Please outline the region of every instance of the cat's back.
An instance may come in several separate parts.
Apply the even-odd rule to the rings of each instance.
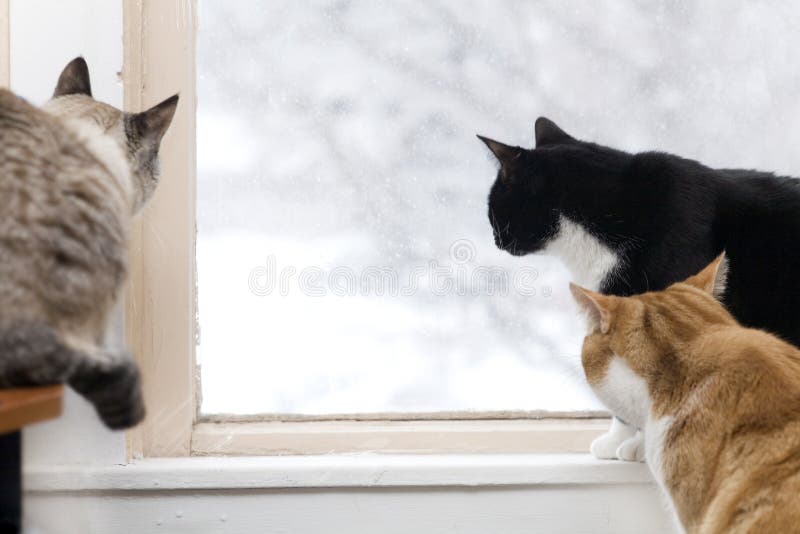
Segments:
[[[27,167],[31,163],[46,157],[58,156],[58,136],[53,127],[53,120],[43,112],[8,90],[0,88],[0,148],[0,163],[5,167]]]
[[[0,89],[0,256],[0,308],[0,321],[15,313],[37,316],[63,317],[65,313],[81,318],[112,295],[125,273],[126,221],[122,216],[125,206],[115,177],[87,148],[82,139],[60,119],[29,104],[9,91]]]
[[[58,195],[70,182],[79,180],[81,173],[90,174],[103,172],[97,161],[86,149],[75,135],[59,119],[40,109],[33,106],[6,89],[0,89],[0,186],[6,194],[25,190],[27,195],[49,192],[47,196],[52,203],[58,201]],[[5,205],[0,217],[11,216],[9,209],[14,207],[6,201],[12,199],[0,199]]]
[[[752,382],[773,382],[782,386],[780,397],[784,398],[788,392],[795,392],[800,398],[800,349],[770,332],[758,329],[744,327],[738,324],[733,324],[718,328],[711,328],[694,342],[695,352],[699,359],[718,360],[720,365],[720,378],[728,383],[733,389],[758,396],[765,402],[772,402],[772,390],[760,388],[756,389],[752,388]]]
[[[710,450],[717,450],[713,491],[700,532],[789,532],[800,523],[800,351],[793,346],[763,331],[738,327],[721,330],[708,336],[706,349],[722,357],[722,365],[717,377],[717,406],[713,408],[713,418],[717,419],[715,426],[720,432],[705,439],[718,441]]]
[[[694,341],[690,353],[692,365],[717,369],[710,377],[719,392],[707,406],[709,416],[721,416],[724,424],[732,428],[742,428],[756,425],[762,430],[780,428],[793,421],[798,421],[798,441],[800,445],[800,349],[770,333],[734,324],[716,328],[710,328]],[[748,438],[748,433],[738,433],[737,437]]]
[[[714,491],[706,512],[700,532],[728,533],[751,532],[795,532],[800,524],[800,418],[786,414],[791,408],[779,409],[775,417],[767,417],[765,421],[745,420],[729,429],[729,434],[722,436],[727,442],[716,459],[718,472],[712,487]]]

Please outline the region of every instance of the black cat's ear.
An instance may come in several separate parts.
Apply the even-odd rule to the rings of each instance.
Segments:
[[[484,142],[500,163],[501,166],[499,175],[504,182],[508,182],[513,175],[514,165],[524,152],[523,148],[506,145],[497,141],[478,135],[476,136],[483,142]]]
[[[539,147],[547,144],[569,142],[575,140],[560,128],[552,121],[544,117],[539,117],[535,123],[535,136],[536,146]]]
[[[77,57],[67,64],[60,75],[55,90],[53,94],[53,98],[67,95],[78,94],[92,96],[88,66],[85,60],[81,57]]]
[[[476,135],[480,140],[486,144],[486,145],[502,165],[503,168],[521,156],[523,149],[507,145],[480,135]]]
[[[129,119],[132,131],[138,139],[145,139],[153,142],[158,143],[166,132],[173,118],[180,96],[176,94],[145,111],[132,115]]]

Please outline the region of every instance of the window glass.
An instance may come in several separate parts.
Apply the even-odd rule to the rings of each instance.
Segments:
[[[533,122],[546,114],[573,135],[629,150],[664,149],[720,166],[759,166],[788,172],[796,141],[786,127],[798,115],[798,70],[793,66],[796,11],[788,1],[770,9],[750,3],[649,4],[631,1],[598,3],[498,1],[264,1],[201,2],[198,41],[198,230],[197,253],[203,412],[308,414],[522,410],[572,411],[600,408],[584,384],[578,358],[584,325],[572,304],[567,286],[569,274],[556,259],[536,255],[513,257],[494,248],[485,201],[497,168],[476,133],[526,147],[533,146]],[[736,35],[752,35],[748,43],[737,42]]]

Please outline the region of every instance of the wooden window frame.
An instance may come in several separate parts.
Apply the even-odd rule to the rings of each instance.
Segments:
[[[10,87],[10,24],[9,13],[10,7],[9,0],[0,0],[0,86],[6,88]]]
[[[187,456],[190,452],[191,435],[196,411],[195,388],[195,279],[194,266],[195,244],[195,66],[196,1],[163,2],[158,0],[123,0],[123,81],[125,110],[140,111],[179,91],[180,101],[168,133],[163,141],[161,150],[162,178],[154,197],[132,224],[129,281],[127,286],[125,316],[127,341],[141,367],[148,415],[144,423],[127,434],[128,457],[157,456]]]
[[[127,434],[128,458],[204,455],[262,455],[364,452],[464,453],[479,452],[587,452],[590,441],[608,427],[604,412],[565,414],[542,412],[506,412],[485,414],[438,414],[434,415],[402,414],[316,418],[299,417],[198,419],[199,375],[195,362],[196,326],[195,211],[196,133],[195,44],[197,25],[196,1],[123,0],[124,65],[123,69],[124,103],[126,110],[139,111],[180,90],[180,101],[175,117],[161,148],[162,179],[152,201],[133,222],[130,275],[126,296],[126,338],[142,369],[148,413],[145,422]]]

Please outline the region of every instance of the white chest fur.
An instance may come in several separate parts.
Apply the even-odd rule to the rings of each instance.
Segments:
[[[571,272],[575,282],[588,289],[598,291],[603,280],[619,266],[620,262],[619,256],[579,224],[562,215],[559,221],[559,229],[556,235],[550,239],[543,250],[544,253],[554,255],[563,261]]]
[[[645,456],[647,464],[656,481],[659,485],[665,498],[667,504],[673,518],[677,531],[684,532],[684,530],[678,519],[674,504],[669,491],[665,484],[665,480],[663,464],[664,448],[666,437],[673,421],[673,417],[663,417],[656,419],[649,417],[646,425],[644,434],[645,438]]]
[[[648,465],[657,481],[664,487],[663,462],[663,453],[665,440],[670,428],[672,421],[672,417],[664,417],[657,419],[649,417],[646,424],[645,431],[645,454]]]
[[[605,378],[598,384],[594,385],[594,389],[597,395],[610,409],[614,415],[643,430],[649,416],[652,403],[645,380],[631,369],[624,359],[614,356],[609,363]]]

